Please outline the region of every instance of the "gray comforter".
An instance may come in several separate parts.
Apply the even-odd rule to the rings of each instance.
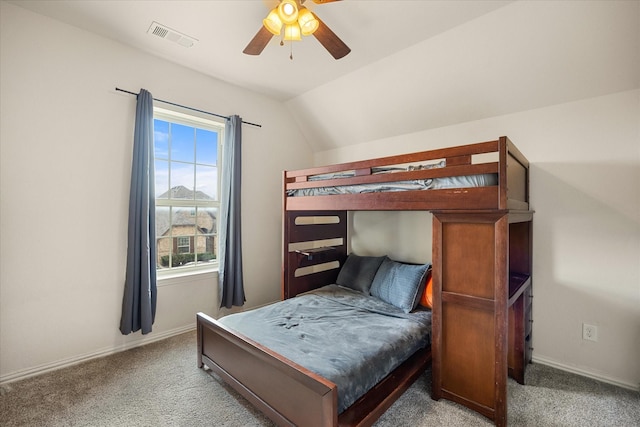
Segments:
[[[329,285],[317,290],[287,300],[246,312],[229,315],[219,320],[225,325],[333,382],[338,386],[338,402],[339,414],[420,348],[428,346],[431,323],[431,311],[421,311],[405,314],[402,310],[373,297],[336,285]]]

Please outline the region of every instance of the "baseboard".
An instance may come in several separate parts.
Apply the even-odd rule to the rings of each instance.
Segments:
[[[572,366],[547,358],[533,355],[532,360],[533,362],[552,367],[564,371],[572,373],[586,377],[634,391],[640,391],[640,385],[635,384],[608,376]]]
[[[46,364],[0,376],[0,385],[17,381],[48,372],[59,369],[71,366],[90,360],[106,356],[159,341],[167,338],[191,331],[196,329],[196,325],[194,324],[178,328],[145,336],[138,340],[121,345],[78,356],[73,357]],[[532,362],[549,366],[554,368],[583,376],[634,391],[640,391],[640,386],[635,384],[565,364],[552,359],[533,355]]]
[[[162,332],[145,335],[139,339],[119,346],[107,348],[93,352],[41,365],[0,376],[0,385],[21,380],[48,372],[78,364],[93,359],[99,358],[145,345],[187,332],[195,330],[197,325],[193,324]]]

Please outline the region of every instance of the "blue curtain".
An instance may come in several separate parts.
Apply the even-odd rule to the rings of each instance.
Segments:
[[[155,207],[154,192],[153,131],[153,98],[148,91],[141,89],[137,99],[132,169],[129,206],[127,264],[120,328],[121,333],[125,335],[142,329],[142,335],[151,332],[155,317],[157,292],[156,283]]]
[[[220,237],[219,272],[218,276],[219,286],[220,307],[243,306],[245,299],[243,280],[241,234],[241,127],[242,121],[239,116],[233,115],[227,121],[225,127],[225,139],[223,149],[223,167],[221,184],[220,225]]]

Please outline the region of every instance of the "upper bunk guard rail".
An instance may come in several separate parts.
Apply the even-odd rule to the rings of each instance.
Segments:
[[[516,210],[527,211],[529,207],[529,161],[507,137],[503,136],[497,140],[420,152],[283,172],[285,211],[318,210],[456,210],[462,209],[483,210]],[[287,191],[292,190],[366,184],[374,184],[435,178],[466,176],[483,174],[498,174],[498,186],[379,192],[374,193],[318,195],[289,197]],[[373,174],[374,168],[404,165],[418,165],[445,159],[445,166],[428,169],[420,169]],[[473,163],[473,155],[497,154],[497,161]],[[316,175],[333,174],[347,171],[352,176],[346,177],[319,179]]]
[[[431,161],[444,159],[452,157],[458,157],[489,153],[498,152],[500,140],[486,142],[419,152],[385,157],[367,160],[351,162],[305,169],[286,172],[286,178],[298,178],[298,182],[306,177],[315,175],[340,172],[354,170],[363,170],[378,167],[382,167],[417,162]]]
[[[367,174],[356,175],[353,177],[349,177],[309,181],[305,180],[292,182],[287,184],[287,190],[345,185],[355,185],[373,183],[393,182],[407,180],[423,179],[493,173],[498,173],[498,163],[484,163],[484,164],[452,166],[422,170],[376,174],[372,174],[371,167],[367,169]]]

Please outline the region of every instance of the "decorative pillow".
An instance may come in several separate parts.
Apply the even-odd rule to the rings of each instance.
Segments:
[[[386,256],[377,257],[369,256],[359,256],[352,253],[347,258],[340,271],[336,280],[336,284],[362,292],[369,295],[371,284],[381,264],[385,260]]]
[[[417,305],[424,289],[426,276],[431,265],[429,264],[418,265],[401,263],[387,258],[382,263],[375,276],[370,291],[372,295],[377,297],[384,301],[401,309],[406,313],[411,312]]]
[[[421,305],[428,308],[432,308],[433,303],[432,294],[432,277],[431,270],[429,270],[428,276],[426,280],[426,285],[423,293],[419,303]]]

